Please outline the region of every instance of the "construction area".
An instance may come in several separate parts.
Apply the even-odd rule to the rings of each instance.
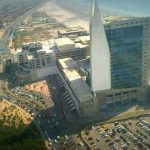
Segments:
[[[42,12],[34,12],[31,17],[29,17],[27,21],[20,27],[15,31],[13,41],[13,47],[16,49],[21,47],[22,43],[28,43],[34,41],[45,41],[56,37],[57,35],[57,31],[60,29],[62,29],[66,27],[60,23],[59,23],[54,19],[46,15],[46,13]]]

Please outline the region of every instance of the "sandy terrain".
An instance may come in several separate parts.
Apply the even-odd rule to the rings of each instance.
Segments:
[[[45,81],[41,81],[34,83],[26,85],[25,86],[25,87],[27,90],[39,92],[47,96],[50,96],[49,89],[46,81],[44,80]]]
[[[0,41],[4,33],[4,30],[0,30]]]
[[[3,124],[8,125],[9,125],[9,126],[14,123],[15,123],[16,126],[18,126],[20,121],[21,121],[25,124],[29,124],[31,122],[32,118],[32,117],[21,108],[13,104],[8,101],[3,100],[5,101],[0,102],[0,116],[4,118],[5,118],[5,123]]]
[[[66,25],[66,26],[73,27],[77,27],[79,26],[85,28],[87,30],[89,30],[89,19],[85,16],[81,14],[82,15],[80,15],[76,13],[70,12],[72,11],[67,10],[64,8],[55,3],[55,0],[54,1],[46,3],[45,5],[38,10],[44,12],[49,16],[50,16],[55,19],[59,22],[60,22]]]

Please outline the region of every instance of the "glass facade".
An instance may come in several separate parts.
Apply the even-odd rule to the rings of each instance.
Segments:
[[[142,80],[142,58],[143,38],[143,26],[141,25],[139,26],[125,27],[114,29],[106,29],[106,34],[108,41],[109,46],[111,53],[111,68],[112,84],[112,88],[128,88],[141,86]]]

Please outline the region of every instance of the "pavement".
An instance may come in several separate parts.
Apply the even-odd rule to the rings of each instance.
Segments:
[[[73,143],[73,145],[71,146],[78,148],[85,149],[87,148],[82,148],[85,146],[80,146],[77,144],[82,143],[80,138],[77,138],[77,135],[81,133],[80,132],[85,126],[86,125],[74,123],[70,122],[65,118],[62,107],[62,97],[60,92],[56,85],[54,78],[53,80],[48,80],[51,96],[52,98],[54,103],[54,107],[53,111],[50,111],[50,108],[39,111],[35,118],[35,119],[39,126],[41,130],[44,134],[45,138],[46,139],[50,138],[53,142],[55,148],[58,149],[60,143],[56,144],[54,144],[54,142],[58,137],[62,137],[60,138],[67,136],[69,141],[69,143]],[[45,114],[49,114],[47,113],[51,113],[50,116],[46,117]],[[56,87],[56,89],[52,89],[52,87]],[[63,141],[64,143],[64,140]]]

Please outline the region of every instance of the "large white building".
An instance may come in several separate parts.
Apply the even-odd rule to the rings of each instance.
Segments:
[[[83,77],[79,74],[78,70],[75,69],[75,65],[73,60],[70,58],[65,58],[63,59],[59,59],[58,62],[58,68],[60,72],[60,75],[63,81],[64,85],[66,89],[66,92],[64,93],[66,97],[65,101],[69,104],[70,102],[70,109],[74,108],[77,112],[80,117],[84,117],[85,118],[90,116],[91,117],[97,113],[98,113],[98,103],[97,101],[93,101],[94,99],[94,97],[90,87],[89,86],[85,81]],[[70,95],[70,99],[69,96],[66,95]]]
[[[88,49],[87,48],[87,44],[82,44],[82,42],[75,42],[73,41],[69,38],[65,37],[65,38],[52,39],[48,41],[42,42],[37,42],[25,43],[23,44],[21,49],[18,49],[16,53],[16,58],[18,66],[18,70],[16,74],[19,78],[20,79],[25,79],[28,81],[34,81],[45,77],[49,75],[58,73],[56,63],[57,59],[65,58],[70,57],[74,60],[81,60],[86,58]]]
[[[115,20],[111,20],[111,16],[104,24],[104,28],[101,23],[100,16],[96,2],[94,0],[95,5],[94,6],[94,11],[92,8],[92,13],[96,12],[95,13],[95,17],[91,22],[90,26],[91,32],[91,60],[90,64],[91,80],[91,87],[94,92],[93,85],[100,86],[105,86],[105,83],[111,83],[111,88],[102,89],[98,88],[95,91],[96,98],[98,101],[100,110],[105,109],[114,109],[118,108],[122,106],[128,106],[131,104],[140,103],[150,99],[148,92],[148,89],[150,77],[150,21],[150,17],[140,18],[125,18],[121,17]],[[101,55],[107,61],[104,65],[100,64]],[[103,45],[108,43],[109,47],[110,48],[106,50]],[[109,79],[106,74],[108,74],[108,68],[110,68]],[[100,79],[104,80],[104,84],[101,85]],[[102,55],[101,54],[101,49],[105,50]],[[101,74],[105,74],[104,78]],[[102,31],[100,33],[100,27]]]
[[[140,18],[136,18],[112,17],[113,19],[111,21],[111,17],[106,21],[102,23],[102,21],[96,0],[94,0],[92,6],[92,13],[90,25],[90,47],[91,57],[89,62],[89,58],[81,61],[76,62],[71,68],[70,71],[79,71],[81,67],[86,69],[88,76],[88,80],[90,76],[90,84],[89,86],[93,96],[91,101],[93,104],[87,102],[88,100],[84,101],[84,111],[88,114],[80,116],[92,116],[91,109],[96,112],[106,110],[110,110],[112,111],[117,110],[126,106],[129,107],[135,105],[135,104],[144,102],[150,98],[148,92],[149,90],[150,72],[150,17]],[[69,80],[69,77],[63,73],[60,73],[65,80]],[[75,91],[74,87],[70,86],[69,87],[72,91]],[[76,101],[80,100],[76,96]],[[76,95],[74,92],[70,95]],[[91,108],[88,107],[88,104],[90,104]],[[85,78],[80,75],[82,79]],[[76,106],[77,110],[78,110],[77,104]],[[83,111],[82,114],[86,114]]]
[[[17,76],[20,80],[33,81],[46,77],[49,75],[57,73],[56,61],[56,57],[54,53],[50,50],[48,45],[47,44],[43,44],[39,42],[33,42],[31,43],[23,44],[22,49],[18,49],[16,54],[17,60],[18,69],[16,73]]]

